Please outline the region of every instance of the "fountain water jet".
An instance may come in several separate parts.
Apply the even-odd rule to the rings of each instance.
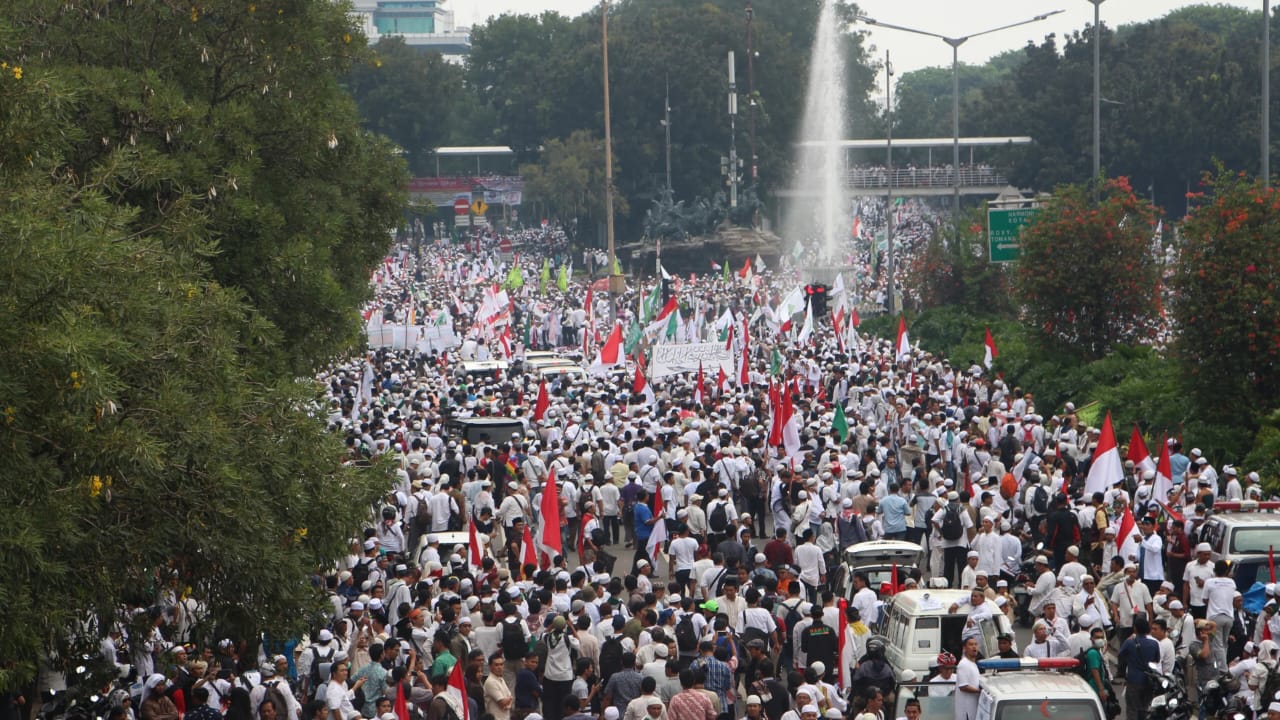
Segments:
[[[836,144],[845,137],[847,120],[845,59],[842,50],[842,37],[834,0],[823,0],[815,41],[811,53],[804,109],[796,152],[797,179],[793,186],[800,195],[784,218],[784,236],[796,242],[817,235],[821,242],[821,254],[825,259],[834,260],[839,256],[840,241],[847,230],[846,219],[848,214],[843,189],[843,150]]]

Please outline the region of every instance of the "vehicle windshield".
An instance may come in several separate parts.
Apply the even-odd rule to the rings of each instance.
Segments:
[[[1240,527],[1232,531],[1230,545],[1230,552],[1237,554],[1267,554],[1271,547],[1280,547],[1280,527]]]
[[[954,686],[950,687],[945,690],[929,683],[900,684],[896,705],[896,717],[905,717],[906,700],[913,698],[918,700],[921,706],[921,718],[949,718],[954,717]]]
[[[1092,700],[1011,700],[1003,701],[998,704],[994,720],[1101,720],[1098,714],[1096,704]]]

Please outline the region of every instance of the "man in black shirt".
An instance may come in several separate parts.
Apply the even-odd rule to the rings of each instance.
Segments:
[[[838,667],[838,637],[835,630],[823,623],[823,607],[815,606],[811,612],[813,620],[812,625],[804,630],[801,637],[801,648],[805,653],[810,666],[815,662],[822,662],[826,669],[824,680],[829,683],[835,682],[835,672]]]

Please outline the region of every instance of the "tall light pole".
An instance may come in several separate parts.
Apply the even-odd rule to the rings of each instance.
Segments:
[[[746,8],[748,89],[748,106],[750,157],[750,176],[752,185],[755,185],[758,177],[758,160],[756,152],[756,138],[755,115],[756,101],[754,89],[754,79],[753,62],[755,53],[753,45],[753,22],[754,12],[750,0],[747,1]]]
[[[1262,60],[1262,102],[1261,125],[1261,177],[1266,186],[1270,185],[1270,172],[1269,168],[1270,144],[1270,23],[1271,16],[1270,0],[1263,0],[1263,16],[1264,22]]]
[[[614,272],[617,265],[615,250],[613,195],[613,167],[611,133],[607,22],[608,0],[601,0],[602,22],[602,46],[605,148],[606,156],[606,186],[605,190],[607,251],[609,266],[609,293],[616,298],[624,289],[622,276]],[[611,308],[616,308],[616,304],[610,303]]]
[[[730,122],[730,144],[727,165],[727,171],[730,190],[729,203],[730,208],[736,208],[738,197],[738,176],[737,172],[738,162],[736,147],[736,127],[737,105],[735,55],[731,49],[727,56],[728,78],[728,111]]]
[[[890,314],[897,314],[895,291],[896,292],[893,231],[894,222],[892,201],[894,172],[892,158],[892,128],[893,124],[892,85],[893,70],[890,58],[890,53],[887,49],[885,53],[886,89],[886,144],[887,152],[886,163],[887,181],[886,204],[886,259],[888,278],[889,310]]]
[[[864,15],[857,15],[856,19],[866,24],[941,39],[953,49],[953,170],[953,224],[957,240],[960,226],[960,199],[959,106],[958,55],[959,47],[973,38],[1041,21],[1063,12],[1061,9],[1034,16],[1029,19],[957,37],[953,37],[909,27],[882,22]]]
[[[1106,0],[1088,0],[1094,7],[1093,38],[1093,138],[1092,175],[1091,182],[1094,187],[1093,193],[1095,201],[1099,198],[1099,182],[1101,174],[1100,160],[1101,106],[1100,83],[1100,5]]]
[[[666,87],[664,99],[664,120],[660,122],[664,126],[665,132],[665,168],[666,190],[668,198],[673,197],[673,191],[671,169],[671,120],[670,113],[671,109],[669,99],[669,77],[666,83]]]

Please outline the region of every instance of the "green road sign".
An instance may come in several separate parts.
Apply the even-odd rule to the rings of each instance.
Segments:
[[[988,209],[989,260],[994,263],[1015,261],[1020,255],[1020,233],[1023,227],[1031,222],[1039,211],[1039,208],[1012,208],[1008,209]]]

